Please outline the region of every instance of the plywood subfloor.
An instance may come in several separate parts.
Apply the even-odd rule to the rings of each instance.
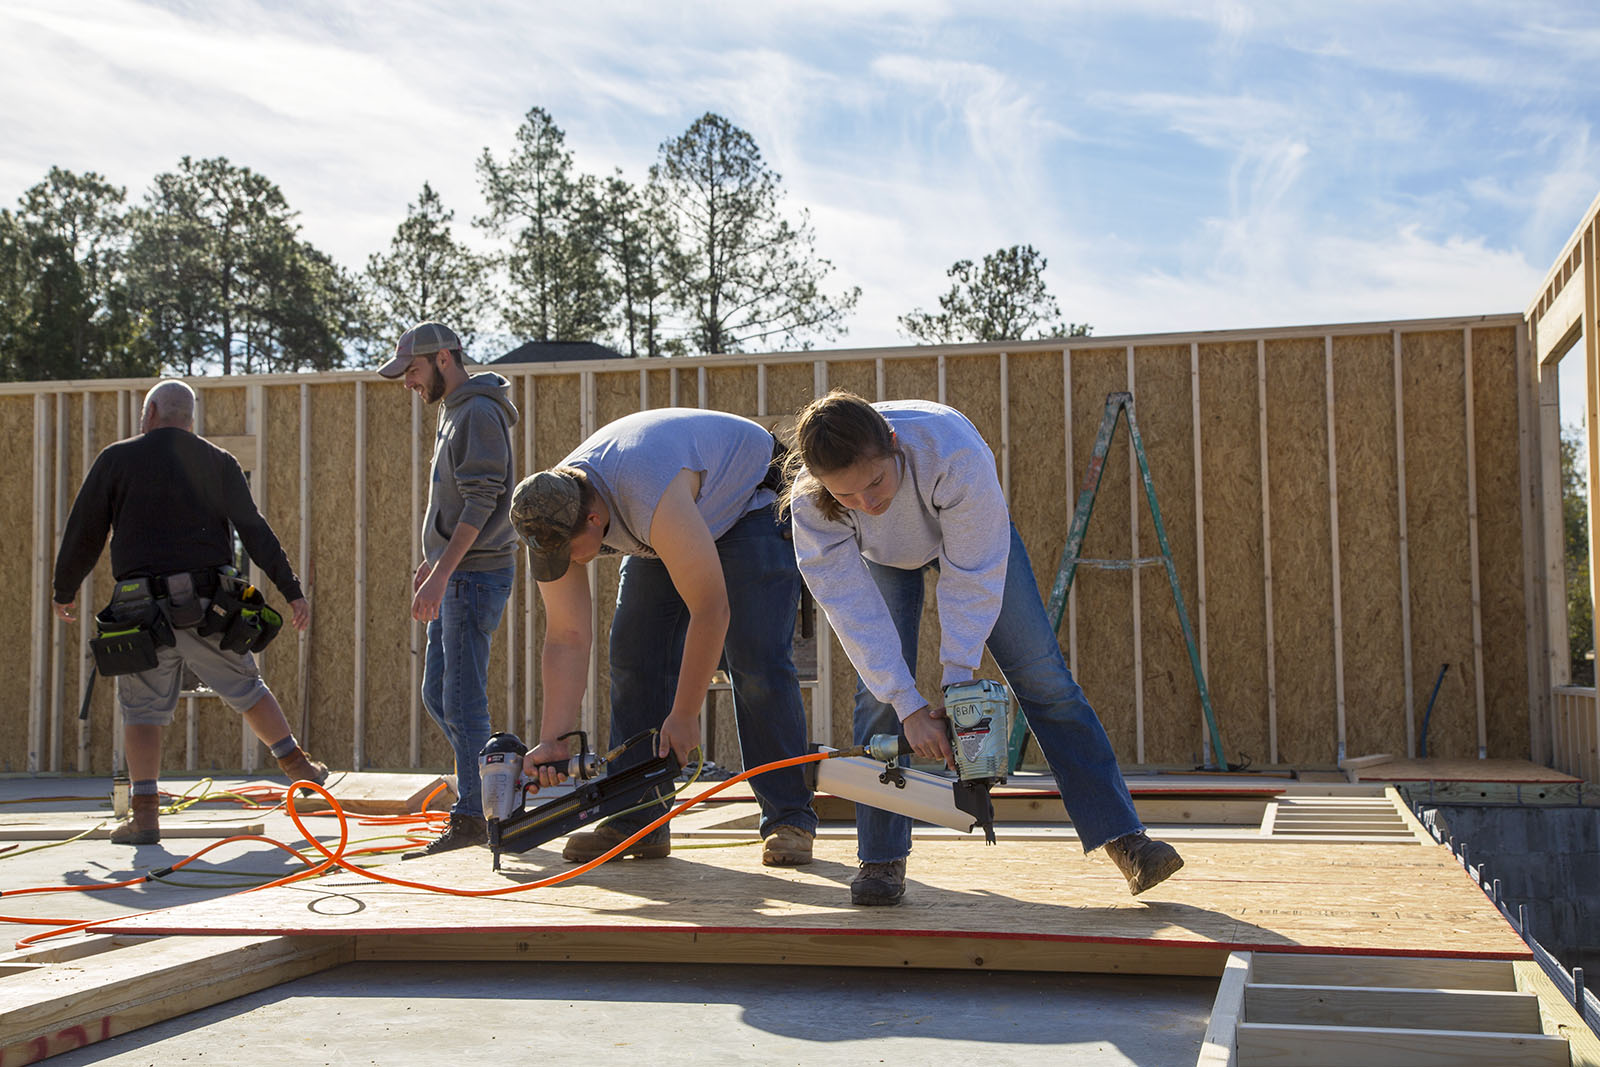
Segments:
[[[1577,783],[1581,779],[1526,760],[1506,759],[1413,759],[1409,760],[1390,760],[1360,767],[1355,773],[1359,781],[1384,782],[1547,783]]]
[[[1101,854],[1085,857],[1073,842],[917,841],[911,860],[907,898],[898,908],[852,908],[846,885],[855,871],[854,841],[818,840],[816,863],[799,869],[762,868],[756,844],[677,849],[666,861],[617,861],[559,886],[494,898],[468,898],[380,884],[348,873],[315,883],[244,894],[106,922],[100,931],[144,934],[245,933],[354,935],[359,955],[399,958],[724,959],[872,965],[979,966],[1142,973],[1220,974],[1229,949],[1526,958],[1528,950],[1444,849],[1415,846],[1184,843],[1187,868],[1143,898],[1130,899],[1120,874]],[[491,873],[488,853],[478,849],[383,867],[387,874],[461,888],[487,888],[531,881],[568,868],[553,845],[507,858],[503,872]]]

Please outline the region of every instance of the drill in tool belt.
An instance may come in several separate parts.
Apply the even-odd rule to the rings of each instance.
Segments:
[[[995,841],[991,787],[1003,783],[1010,769],[1011,697],[1005,685],[988,679],[946,686],[944,713],[958,780],[904,766],[901,761],[912,752],[903,735],[879,735],[841,756],[807,766],[815,769],[813,789],[966,833],[981,825],[988,843]]]
[[[529,748],[511,733],[494,733],[478,755],[482,801],[494,869],[499,871],[501,852],[525,852],[555,838],[565,836],[591,822],[654,800],[658,789],[668,792],[681,767],[673,755],[653,757],[636,765],[604,773],[607,767],[636,743],[655,740],[656,730],[638,734],[604,754],[590,753],[586,733],[577,730],[558,739],[578,738],[579,755],[571,759],[540,764],[562,770],[573,782],[572,792],[526,809],[526,790],[537,783],[524,775],[524,757]]]

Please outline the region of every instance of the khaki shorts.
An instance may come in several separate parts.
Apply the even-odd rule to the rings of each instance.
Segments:
[[[221,634],[200,637],[191,629],[174,630],[175,646],[157,649],[158,665],[150,670],[116,677],[116,696],[126,724],[167,726],[172,721],[180,694],[183,665],[190,667],[202,682],[217,694],[236,712],[245,712],[270,693],[260,674],[253,655],[229,652],[220,649]]]

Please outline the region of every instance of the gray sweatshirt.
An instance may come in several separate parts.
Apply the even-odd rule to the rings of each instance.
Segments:
[[[997,621],[1002,602],[1010,543],[1010,521],[991,451],[974,426],[957,410],[924,400],[875,403],[893,429],[903,456],[901,482],[888,510],[878,517],[851,510],[830,522],[803,491],[793,504],[794,545],[800,570],[869,691],[893,707],[902,720],[925,705],[943,702],[919,695],[913,673],[903,657],[893,619],[864,562],[911,570],[938,561],[936,596],[940,631],[941,686],[972,680],[980,664],[983,648]]]
[[[489,571],[514,565],[518,540],[509,520],[510,495],[516,480],[510,429],[518,420],[518,413],[511,400],[511,383],[493,371],[475,374],[443,399],[440,409],[427,508],[423,524],[423,554],[432,565],[437,563],[457,526],[463,523],[479,528],[480,534],[457,567],[458,571]]]

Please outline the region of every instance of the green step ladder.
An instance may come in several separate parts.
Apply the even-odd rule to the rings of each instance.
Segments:
[[[1059,630],[1074,577],[1079,564],[1110,569],[1126,569],[1163,562],[1176,605],[1209,734],[1213,769],[1229,770],[1193,631],[1175,567],[1134,410],[1134,398],[1131,392],[1114,392],[1107,395],[1105,410],[1079,494],[1068,536],[1048,601],[1047,612],[1055,632]],[[1129,560],[1092,560],[1079,557],[1107,456],[1119,418],[1124,413],[1161,552],[1161,556]]]

